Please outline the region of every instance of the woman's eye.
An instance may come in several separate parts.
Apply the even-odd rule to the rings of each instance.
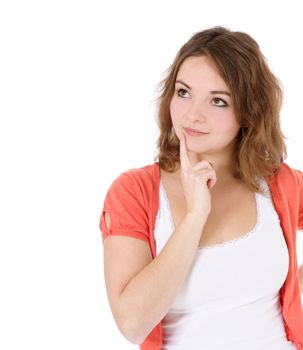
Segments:
[[[221,107],[226,107],[227,105],[227,103],[222,99],[217,97],[212,100],[214,101],[216,106]]]
[[[177,90],[178,96],[183,97],[185,96],[181,93],[180,95],[180,92],[188,93],[186,92],[188,91],[182,88]]]
[[[213,98],[213,99],[215,106],[220,107],[226,107],[228,106],[226,102],[223,99],[217,97]],[[177,92],[178,96],[183,98],[186,93],[188,93],[189,92],[185,89],[181,88],[177,90]]]

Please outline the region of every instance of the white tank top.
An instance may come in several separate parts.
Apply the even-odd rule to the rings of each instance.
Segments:
[[[255,193],[258,215],[257,222],[254,228],[239,238],[207,247],[199,248],[184,283],[178,292],[171,307],[163,320],[163,343],[162,350],[283,350],[297,350],[293,342],[287,340],[283,320],[279,298],[279,290],[286,279],[289,263],[288,250],[280,224],[279,218],[272,204],[268,187],[266,181],[262,180],[261,185],[266,191],[266,196]],[[157,256],[163,248],[175,228],[167,196],[160,180],[159,209],[156,220],[154,233]]]

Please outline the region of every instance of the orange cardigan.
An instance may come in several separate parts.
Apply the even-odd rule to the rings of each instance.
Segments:
[[[134,168],[121,173],[112,183],[106,194],[103,208],[99,223],[103,241],[109,235],[125,235],[144,240],[149,244],[153,259],[157,255],[153,233],[159,204],[159,192],[160,170],[159,162],[139,168]],[[303,349],[303,312],[299,284],[296,245],[296,238],[297,230],[303,229],[303,172],[299,170],[290,168],[284,161],[272,177],[265,177],[270,190],[275,208],[279,217],[289,254],[289,269],[285,282],[280,290],[280,300],[287,339],[295,343],[298,349]],[[162,350],[162,321],[160,321],[140,345],[140,350]],[[109,212],[111,220],[111,226],[109,230],[105,224],[104,215],[105,211]]]

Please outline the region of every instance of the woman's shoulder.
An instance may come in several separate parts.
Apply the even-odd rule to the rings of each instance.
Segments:
[[[159,177],[160,171],[159,163],[158,162],[154,162],[154,163],[147,164],[140,167],[130,168],[122,172],[118,177],[123,175],[136,180],[140,179],[144,180],[145,179],[151,179],[149,178],[155,179]]]
[[[114,189],[118,190],[122,188],[132,192],[137,191],[143,192],[151,190],[155,186],[159,183],[160,177],[160,172],[159,163],[155,161],[155,163],[144,165],[140,167],[130,168],[119,173],[114,179],[111,184],[110,189]]]
[[[275,188],[279,188],[284,191],[288,192],[292,192],[293,190],[297,190],[299,186],[299,188],[303,188],[303,171],[291,166],[287,163],[285,161],[281,163],[281,165],[276,170],[273,175],[274,176],[266,176],[266,178],[272,189]]]
[[[275,174],[278,177],[283,178],[291,176],[297,178],[301,178],[303,175],[303,171],[294,167],[290,166],[289,164],[284,161],[277,170]]]

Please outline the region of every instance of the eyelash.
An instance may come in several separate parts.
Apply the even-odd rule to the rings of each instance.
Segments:
[[[215,97],[213,98],[221,101],[226,105],[220,106],[216,105],[216,107],[223,108],[223,107],[227,107],[229,105],[224,100],[218,97]],[[183,98],[183,96],[180,96],[179,93],[181,91],[189,92],[185,89],[181,88],[179,89],[177,89],[177,93],[179,97]]]

